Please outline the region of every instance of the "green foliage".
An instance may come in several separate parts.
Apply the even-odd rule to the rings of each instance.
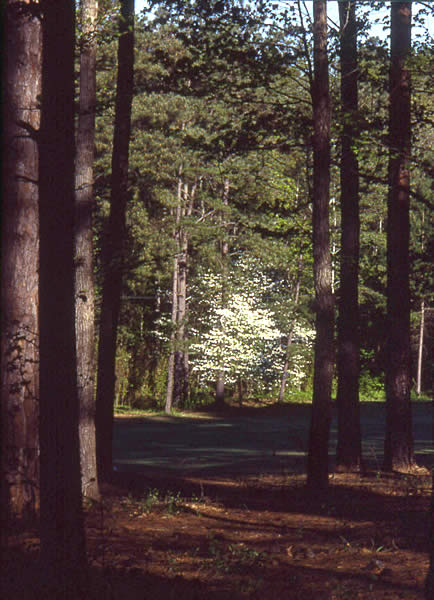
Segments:
[[[372,376],[367,373],[363,373],[360,379],[359,387],[360,395],[360,401],[365,402],[376,402],[385,400],[385,393],[384,382],[382,378]]]
[[[189,407],[208,404],[213,392],[204,382],[212,383],[218,366],[233,386],[241,376],[252,395],[273,393],[280,376],[284,347],[280,347],[294,322],[309,328],[313,295],[311,232],[312,157],[311,146],[311,32],[307,15],[293,3],[282,5],[267,2],[245,5],[221,2],[190,3],[154,2],[154,12],[141,16],[136,25],[135,95],[133,105],[133,131],[130,148],[130,192],[123,300],[118,345],[117,399],[133,407],[163,407],[170,347],[171,277],[176,246],[174,241],[178,180],[197,189],[193,208],[179,223],[189,240],[187,341],[193,372]],[[361,326],[361,398],[380,399],[386,335],[385,320],[388,79],[389,57],[386,42],[368,36],[372,15],[358,6],[360,31],[359,64],[359,133],[355,146],[361,170],[360,304]],[[430,212],[433,105],[428,83],[434,57],[429,46],[420,42],[412,58],[413,90],[413,133],[411,253],[412,303],[416,314],[422,300],[432,305],[433,283]],[[98,80],[95,243],[98,258],[108,207],[116,63],[115,14],[110,4],[101,19],[98,58]],[[332,131],[332,237],[336,294],[339,290],[339,144],[340,126],[337,51],[338,34],[330,33],[331,89],[335,107]],[[309,398],[310,346],[295,343],[287,400]],[[229,263],[235,264],[238,256],[257,261],[273,285],[262,294],[263,281],[253,272],[248,286],[239,269],[228,276],[225,305],[222,300],[224,263],[220,254],[222,241],[229,243]],[[295,308],[294,297],[300,256],[302,260],[299,304]],[[426,325],[426,348],[432,347],[432,325]],[[414,353],[419,325],[415,318],[412,333]],[[225,179],[230,183],[227,203],[223,201]],[[223,328],[227,332],[226,351],[222,352]],[[305,362],[296,375],[298,355]],[[425,349],[424,359],[429,362],[431,354]],[[98,283],[102,275],[98,265]]]

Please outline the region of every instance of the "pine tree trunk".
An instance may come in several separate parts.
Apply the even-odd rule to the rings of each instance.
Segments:
[[[96,461],[94,376],[96,367],[95,358],[95,311],[94,307],[95,301],[93,269],[93,235],[92,220],[94,204],[93,197],[93,173],[95,126],[96,88],[96,34],[95,27],[98,10],[98,0],[81,0],[81,8],[82,36],[80,54],[80,94],[76,141],[75,199],[76,203],[75,246],[75,263],[77,362],[78,389],[80,408],[80,448],[83,495],[93,499],[99,499]]]
[[[228,233],[224,230],[228,229],[224,222],[221,227],[225,233],[221,243],[222,275],[222,308],[225,308],[227,304],[227,292],[228,266],[229,242],[228,244],[227,237]],[[225,406],[225,386],[224,373],[222,370],[217,373],[215,402],[217,409],[223,409]],[[230,187],[229,178],[226,177],[224,182],[223,195],[223,202],[224,206],[228,207]]]
[[[283,403],[287,379],[289,370],[291,350],[293,334],[295,323],[295,318],[291,325],[290,330],[288,336],[287,346],[285,354],[284,364],[282,374],[280,388],[279,392],[278,403]],[[295,288],[294,303],[294,307],[298,306],[300,290],[301,277],[301,273],[303,261],[303,254],[300,252],[297,269],[297,278]]]
[[[168,362],[168,368],[166,392],[165,413],[167,414],[171,414],[173,405],[173,400],[175,376],[175,355],[176,333],[177,298],[178,274],[178,260],[176,255],[173,261],[172,288],[172,308],[171,319],[172,329],[170,339],[170,352]]]
[[[337,356],[338,378],[337,404],[338,418],[338,435],[336,461],[340,470],[359,470],[361,465],[361,440],[359,394],[359,319],[358,296],[359,246],[359,173],[357,157],[354,148],[357,137],[358,99],[358,87],[357,30],[355,1],[339,3],[339,9],[341,33],[340,55],[341,73],[341,99],[343,119],[341,141],[340,185],[341,191],[341,236],[340,291],[338,327],[338,351]]]
[[[183,225],[180,225],[178,233],[177,288],[176,338],[175,367],[175,376],[173,402],[176,408],[181,408],[185,402],[185,394],[187,379],[185,356],[186,341],[185,336],[186,330],[185,326],[186,314],[187,279],[188,238]],[[183,189],[183,194],[181,200],[181,217],[186,216],[186,206],[188,199],[188,184],[184,182]]]
[[[39,98],[41,91],[41,24],[38,16],[26,9],[30,3],[8,0],[4,8],[4,46],[7,50],[3,57],[3,91],[2,114],[3,122],[2,207],[1,256],[2,260],[1,279],[1,470],[3,474],[1,489],[1,530],[5,531],[7,524],[11,525],[15,518],[33,518],[39,504],[39,454],[38,425],[39,413],[38,294],[39,227],[38,220],[38,148],[36,136],[40,121]]]
[[[313,232],[314,275],[316,320],[316,336],[314,354],[314,372],[312,414],[311,418],[307,470],[307,482],[309,487],[320,489],[328,486],[328,451],[332,381],[334,360],[334,345],[333,341],[334,321],[334,303],[331,285],[331,265],[329,223],[330,148],[330,104],[328,74],[327,35],[327,9],[325,0],[318,0],[313,4],[314,32],[314,79],[312,93],[314,128],[314,142]]]
[[[43,50],[40,143],[39,185],[40,189],[40,279],[39,302],[40,344],[40,503],[41,570],[46,586],[43,598],[77,598],[84,590],[87,563],[82,508],[79,439],[79,411],[76,370],[74,275],[74,230],[75,210],[74,177],[74,68],[75,6],[69,0],[41,1],[42,12]]]
[[[425,303],[422,299],[421,304],[419,333],[418,350],[417,373],[416,386],[416,390],[418,397],[422,392],[422,375],[423,357],[424,339],[425,317]]]
[[[175,218],[175,226],[173,234],[176,247],[176,253],[173,260],[172,289],[172,299],[171,322],[172,329],[170,337],[170,352],[168,362],[168,367],[165,408],[165,413],[170,415],[172,410],[175,390],[176,364],[177,346],[178,336],[177,332],[178,320],[178,300],[179,294],[178,290],[179,280],[179,230],[181,217],[182,203],[182,190],[183,186],[182,179],[182,167],[180,167],[178,175],[177,196],[177,202]]]
[[[104,244],[103,260],[104,264],[104,276],[99,334],[97,388],[96,413],[96,436],[98,477],[100,481],[108,481],[112,474],[113,415],[115,391],[115,372],[117,331],[120,311],[123,267],[123,250],[126,234],[126,211],[128,192],[129,147],[131,124],[131,112],[133,92],[134,58],[134,0],[122,0],[119,28],[118,64],[111,183],[111,201],[109,221]]]
[[[412,422],[410,396],[411,380],[410,357],[410,299],[409,276],[409,200],[410,178],[409,170],[411,131],[411,105],[410,72],[406,63],[411,53],[411,2],[392,2],[391,7],[391,50],[389,114],[389,183],[387,237],[387,312],[388,328],[386,375],[386,432],[384,458],[384,469],[389,470],[409,470],[414,464]]]

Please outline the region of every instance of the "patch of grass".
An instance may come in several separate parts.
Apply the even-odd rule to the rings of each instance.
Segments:
[[[307,390],[289,389],[285,394],[285,402],[291,403],[302,404],[312,404],[312,394],[313,394],[312,390]]]
[[[419,395],[417,395],[416,391],[412,389],[411,394],[411,401],[414,402],[419,402],[428,403],[433,402],[433,398],[423,393]]]

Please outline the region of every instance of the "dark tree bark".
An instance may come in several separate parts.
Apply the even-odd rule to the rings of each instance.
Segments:
[[[359,318],[358,295],[359,247],[359,170],[354,145],[357,138],[358,96],[357,28],[355,2],[339,2],[339,11],[341,32],[340,45],[342,124],[340,177],[341,199],[341,232],[340,289],[338,327],[338,345],[337,360],[338,382],[337,398],[338,434],[336,462],[340,470],[359,470],[361,465],[361,440],[359,394]]]
[[[389,82],[389,178],[387,240],[387,330],[388,334],[386,356],[386,430],[384,460],[384,469],[389,470],[407,470],[414,465],[412,423],[410,396],[411,380],[410,349],[410,299],[409,276],[409,205],[410,175],[409,171],[411,130],[411,102],[410,73],[407,63],[411,50],[411,2],[392,2],[391,7],[391,60]]]
[[[121,15],[119,27],[118,65],[111,181],[111,205],[103,252],[104,276],[99,334],[96,415],[96,434],[98,477],[100,481],[110,480],[112,470],[113,410],[114,406],[116,345],[121,298],[123,267],[123,250],[126,233],[126,209],[128,193],[129,146],[131,126],[131,112],[133,92],[134,58],[134,0],[121,0]]]
[[[75,6],[68,0],[45,0],[40,3],[42,11],[43,48],[40,143],[39,185],[40,271],[39,306],[40,340],[40,509],[41,569],[46,587],[43,598],[76,598],[83,590],[86,571],[86,554],[82,505],[79,442],[79,411],[76,372],[74,268],[74,219],[75,215],[74,170],[75,149],[74,132],[74,70]]]
[[[82,482],[82,492],[84,496],[94,499],[99,499],[96,459],[95,426],[95,397],[94,392],[96,364],[95,359],[95,312],[94,308],[95,300],[93,268],[93,235],[92,220],[94,203],[93,198],[93,173],[95,126],[96,86],[96,52],[97,48],[95,26],[98,10],[98,0],[81,0],[80,96],[76,140],[75,200],[76,204],[75,245],[76,331],[77,343],[77,376],[80,411],[80,447]]]
[[[314,159],[313,188],[313,245],[316,323],[316,337],[314,353],[314,373],[312,414],[311,418],[307,467],[307,482],[309,487],[320,489],[328,486],[328,449],[331,402],[331,393],[334,359],[334,303],[331,285],[331,262],[329,236],[329,196],[330,174],[330,103],[328,73],[327,34],[327,9],[325,0],[317,0],[313,5],[314,33],[314,77],[312,93],[314,127],[313,148]]]
[[[38,269],[39,247],[38,202],[38,149],[36,137],[40,119],[39,100],[41,85],[41,22],[28,3],[9,0],[4,7],[4,45],[7,50],[4,54],[2,69],[4,89],[2,108],[3,129],[2,146],[2,193],[1,346],[1,449],[2,531],[17,518],[33,518],[39,503],[39,446],[38,435],[39,401],[38,310]]]

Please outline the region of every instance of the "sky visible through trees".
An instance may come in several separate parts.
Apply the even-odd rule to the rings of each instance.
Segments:
[[[388,37],[388,27],[381,22],[388,19],[389,15],[389,11],[388,0],[384,0],[382,8],[381,2],[377,2],[377,6],[375,10],[368,8],[372,19],[371,31],[371,35],[384,39]],[[339,26],[338,0],[328,0],[327,6],[328,14],[329,26],[337,29]],[[413,35],[424,34],[429,30],[431,37],[434,35],[434,16],[431,11],[427,13],[424,28],[420,28],[416,25],[413,29]],[[137,15],[143,11],[148,11],[148,4],[146,0],[136,0],[135,5],[135,11]],[[418,6],[418,2],[414,2],[413,12],[415,17],[425,5],[429,5],[429,1],[426,2],[422,1],[419,3],[423,6]],[[304,4],[309,15],[312,17],[312,6],[313,0],[305,0]],[[292,2],[294,3],[298,0],[288,0],[281,3],[283,5]],[[362,0],[357,3],[363,6],[363,3],[367,4],[369,0]],[[379,23],[375,23],[374,19],[378,19]]]

